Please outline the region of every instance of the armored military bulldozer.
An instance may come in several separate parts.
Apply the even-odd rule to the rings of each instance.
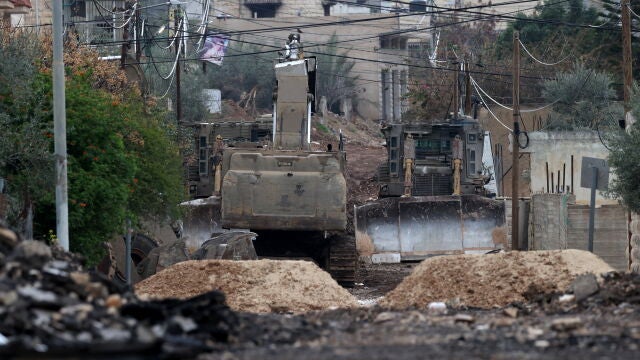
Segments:
[[[434,255],[485,252],[506,246],[505,213],[504,201],[492,199],[485,186],[490,176],[484,171],[482,159],[485,134],[476,119],[468,116],[458,116],[444,121],[417,123],[396,123],[385,126],[382,130],[386,140],[387,160],[379,166],[376,177],[379,188],[379,199],[355,208],[356,241],[361,254],[376,256],[383,261],[417,260]]]
[[[188,167],[189,192],[193,200],[181,204],[185,209],[185,218],[173,229],[180,241],[161,246],[142,237],[134,236],[135,259],[131,256],[136,279],[147,277],[173,263],[190,259],[220,258],[229,259],[254,259],[258,257],[279,257],[311,259],[327,270],[338,281],[346,285],[354,283],[357,264],[355,238],[345,233],[347,222],[347,188],[345,176],[346,157],[341,141],[336,151],[311,151],[311,116],[315,109],[316,58],[304,58],[298,38],[291,37],[285,54],[274,66],[277,83],[273,97],[273,112],[270,117],[261,116],[253,121],[222,121],[194,124],[196,163]],[[126,258],[124,249],[109,249],[109,254],[101,265],[105,273],[122,282],[125,262],[117,259]]]
[[[245,125],[248,129],[242,141],[224,136],[229,124],[200,124],[197,128],[196,150],[199,157],[197,169],[190,170],[190,192],[195,199],[185,204],[191,211],[184,223],[184,236],[192,241],[193,246],[198,246],[213,235],[232,229],[245,229],[258,233],[253,245],[260,257],[287,257],[312,259],[329,272],[341,283],[353,283],[357,264],[355,239],[344,232],[347,223],[345,166],[346,158],[342,145],[335,151],[311,151],[311,116],[315,109],[316,58],[304,58],[300,50],[285,56],[274,66],[277,83],[274,93],[273,111],[269,127],[265,126],[265,117],[259,118],[253,125]],[[222,156],[215,156],[215,137],[221,137],[225,144]]]

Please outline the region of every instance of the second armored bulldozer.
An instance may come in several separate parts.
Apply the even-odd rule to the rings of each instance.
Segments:
[[[397,123],[388,125],[381,130],[386,138],[387,160],[378,167],[379,199],[356,208],[355,215],[356,238],[359,250],[363,255],[377,255],[387,261],[415,260],[435,255],[480,252],[485,252],[506,246],[505,207],[503,201],[492,199],[484,186],[489,178],[483,167],[482,157],[485,134],[482,130],[477,119],[467,116],[457,116],[444,121],[419,123]]]

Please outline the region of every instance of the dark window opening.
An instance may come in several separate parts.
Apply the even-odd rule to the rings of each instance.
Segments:
[[[276,17],[276,11],[279,4],[271,4],[273,5],[265,4],[260,5],[247,5],[252,13],[252,18],[272,18]]]
[[[71,10],[71,16],[74,17],[86,17],[86,2],[82,0],[77,0],[72,3],[72,4],[70,8]]]

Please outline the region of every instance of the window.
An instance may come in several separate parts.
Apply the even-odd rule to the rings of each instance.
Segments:
[[[448,139],[441,141],[442,148],[441,146],[442,153],[443,152],[448,152],[451,148],[451,141]]]
[[[205,136],[201,136],[199,140],[199,147],[202,148],[206,148],[207,146],[207,137]]]
[[[477,138],[476,134],[468,134],[468,142],[471,143],[475,143],[477,139]]]
[[[402,50],[407,49],[407,39],[403,37],[387,35],[383,35],[379,37],[380,45],[380,49],[400,49]]]
[[[398,139],[397,137],[391,137],[391,142],[390,146],[393,147],[397,147]]]
[[[245,0],[244,2],[247,7],[251,12],[252,17],[257,18],[272,18],[276,16],[277,9],[281,5],[281,1],[267,0]]]
[[[75,2],[74,0],[70,7],[72,17],[86,17],[86,2],[82,0],[76,0]]]
[[[474,150],[469,150],[468,165],[468,167],[467,171],[468,175],[474,175],[476,172],[476,151]]]

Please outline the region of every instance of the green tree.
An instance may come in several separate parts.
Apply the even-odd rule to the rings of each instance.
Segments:
[[[94,263],[102,257],[100,243],[122,232],[125,217],[135,219],[152,216],[164,219],[176,214],[177,205],[182,198],[181,160],[174,142],[163,126],[165,113],[152,105],[143,103],[138,90],[127,83],[124,73],[119,70],[117,64],[99,61],[95,52],[71,43],[65,43],[67,134],[70,242],[71,249],[88,257],[90,263]],[[9,198],[14,199],[26,199],[35,205],[35,238],[45,238],[56,225],[53,188],[55,181],[51,151],[53,147],[52,95],[51,70],[45,59],[51,56],[45,45],[51,41],[25,32],[2,33],[0,48],[0,120],[3,132],[0,142],[0,176],[9,179]],[[32,48],[21,44],[32,44]]]
[[[335,43],[338,38],[334,33],[329,39],[326,45],[316,52],[318,65],[317,90],[317,97],[325,96],[327,100],[327,106],[333,113],[339,113],[340,109],[340,101],[343,99],[351,99],[354,104],[358,94],[354,90],[358,77],[350,73],[355,65],[354,61],[348,59],[346,51],[339,54],[337,45]],[[315,51],[305,50],[305,52],[313,54]]]
[[[614,133],[610,138],[608,145],[610,151],[608,159],[615,175],[609,184],[608,194],[621,199],[623,203],[632,211],[640,213],[640,176],[640,141],[640,127],[637,122],[631,127],[630,131],[626,132],[621,130]],[[640,115],[640,93],[636,85],[632,99],[632,113],[637,120]]]
[[[42,56],[42,46],[33,33],[2,26],[0,30],[0,130],[0,177],[7,180],[9,206],[7,217],[9,221],[19,230],[27,233],[31,232],[27,219],[33,211],[33,205],[35,201],[53,190],[53,184],[50,180],[53,174],[53,159],[49,147],[52,132],[49,120],[51,116],[51,108],[42,88],[47,79],[39,75]]]
[[[542,94],[548,103],[554,103],[553,111],[550,115],[550,126],[557,128],[584,128],[597,129],[606,124],[610,124],[612,118],[619,118],[621,109],[619,105],[614,102],[616,95],[612,87],[612,75],[587,68],[581,63],[576,63],[571,71],[558,73],[555,79],[544,82]]]
[[[252,54],[266,49],[256,45],[231,40],[225,58],[221,66],[209,64],[207,65],[205,74],[200,74],[204,80],[204,86],[200,88],[216,88],[221,90],[222,98],[231,99],[237,102],[241,100],[242,96],[248,93],[255,88],[256,90],[255,104],[257,108],[271,109],[273,89],[275,84],[275,75],[273,67],[274,55],[264,54]]]

